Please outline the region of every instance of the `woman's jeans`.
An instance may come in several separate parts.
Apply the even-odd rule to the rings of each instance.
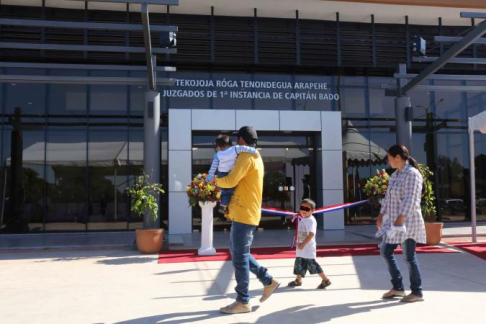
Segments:
[[[237,294],[236,300],[244,304],[248,303],[250,298],[249,293],[249,273],[250,271],[257,276],[257,277],[263,285],[270,285],[272,282],[272,277],[267,273],[267,269],[259,265],[259,264],[250,253],[250,249],[253,238],[253,233],[257,227],[237,222],[233,222],[231,227],[230,238],[230,250],[232,257],[232,261],[235,272],[235,276],[237,284],[235,290]]]
[[[405,261],[408,265],[411,285],[411,293],[422,298],[422,290],[421,275],[415,249],[417,244],[413,239],[407,239],[401,244]],[[398,247],[398,244],[393,244],[381,243],[380,252],[387,264],[389,272],[392,278],[393,290],[404,291],[404,288],[401,274],[393,251]]]
[[[220,201],[221,205],[228,206],[235,189],[235,187],[231,188],[221,188],[221,199]],[[217,178],[223,177],[229,174],[229,172],[223,172],[217,171],[216,174],[219,177]]]

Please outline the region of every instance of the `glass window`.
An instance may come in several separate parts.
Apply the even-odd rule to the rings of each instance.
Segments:
[[[3,152],[4,160],[1,168],[2,174],[0,175],[2,196],[0,199],[5,202],[3,222],[5,232],[18,233],[32,231],[34,232],[43,231],[43,203],[45,183],[44,170],[44,154],[45,150],[44,131],[31,131],[23,130],[19,132],[10,127],[4,133]]]
[[[169,108],[206,109],[211,109],[210,100],[207,96],[207,92],[211,88],[200,86],[189,86],[192,84],[188,81],[204,82],[211,79],[209,73],[201,72],[176,72],[174,73],[169,73],[169,77],[177,79],[182,81],[184,85],[169,87],[165,87],[161,92],[161,101],[168,97],[169,99]]]
[[[385,96],[385,90],[380,88],[381,84],[395,84],[395,80],[392,78],[375,78],[371,77],[369,80],[369,86],[368,84],[369,91],[370,113],[371,118],[375,117],[384,118],[395,118],[395,97]]]
[[[132,117],[132,115],[143,116],[144,112],[145,104],[145,94],[148,89],[146,85],[133,85],[129,86],[130,96],[129,109],[129,113]],[[147,78],[146,73],[140,72],[130,72],[130,77],[139,78]],[[163,105],[164,99],[165,98],[161,97],[161,108]],[[159,91],[163,91],[160,88]]]
[[[356,128],[349,122],[343,130],[343,159],[345,175],[346,179],[344,185],[344,196],[346,201],[351,202],[357,201],[363,199],[362,188],[371,174],[370,165],[380,163],[382,153],[378,145],[373,145],[372,154],[370,154],[370,135],[368,129],[360,129]],[[370,223],[375,215],[369,206],[365,205],[366,206],[353,208],[345,211],[345,220],[346,224],[361,223]]]
[[[260,110],[290,110],[294,108],[295,100],[286,98],[292,98],[293,90],[283,89],[262,89],[259,91],[259,89],[253,89],[257,92],[268,93],[272,99],[255,99],[255,109]],[[254,81],[275,82],[284,82],[293,84],[293,79],[292,75],[283,75],[261,74],[254,74]],[[281,92],[283,99],[273,99],[275,95],[279,97]]]
[[[48,92],[48,113],[51,115],[66,115],[70,116],[81,115],[86,115],[87,111],[87,85],[71,84],[47,84]],[[64,70],[52,69],[50,72],[51,75],[60,76],[87,76],[87,72],[80,70]]]
[[[163,186],[165,193],[161,195],[160,206],[160,211],[161,223],[162,227],[168,229],[168,148],[167,144],[168,140],[168,128],[165,127],[161,129],[161,178],[160,182]]]
[[[316,186],[320,181],[315,169],[315,159],[314,134],[310,133],[298,134],[284,134],[260,133],[258,147],[264,163],[265,169],[263,196],[263,206],[294,210],[302,198],[309,197],[316,200]],[[215,152],[212,144],[218,133],[211,135],[207,134],[201,135],[197,134],[193,136],[193,160],[192,172],[194,176],[208,171],[212,162]],[[267,229],[274,228],[287,228],[284,218],[263,214],[260,226]],[[193,228],[197,230],[201,227],[200,208],[193,208]],[[230,226],[223,216],[215,212],[218,217],[215,221],[215,228],[221,230]]]
[[[128,186],[132,186],[135,182],[135,178],[143,174],[143,161],[144,137],[143,128],[136,127],[138,128],[130,128],[129,130],[128,157],[129,161],[128,176]],[[131,211],[130,200],[128,200],[129,210],[130,215],[129,220],[129,229],[138,229],[143,227],[143,219],[137,214]]]
[[[9,215],[12,213],[11,202],[10,185],[11,167],[8,162],[10,158],[11,154],[11,126],[3,126],[2,136],[1,140],[2,140],[1,152],[2,160],[1,159],[0,190],[1,195],[0,204],[1,208],[3,208],[4,212],[3,222],[0,225],[0,229],[4,229],[4,224],[7,224]]]
[[[252,109],[255,99],[247,98],[238,96],[234,93],[252,92],[252,89],[243,87],[241,81],[252,81],[254,75],[241,73],[240,74],[218,73],[212,73],[212,79],[217,86],[217,81],[236,81],[238,86],[236,87],[216,87],[209,89],[215,91],[216,91],[216,97],[212,99],[212,107],[215,109]],[[233,86],[234,82],[232,82]]]
[[[467,195],[465,188],[467,182],[468,166],[468,146],[467,133],[438,132],[437,135],[437,153],[438,157],[437,162],[437,197],[439,200],[440,214],[443,221],[459,221],[465,219],[465,202]]]
[[[342,111],[343,117],[367,117],[367,87],[365,83],[365,78],[361,77],[337,77],[336,80],[337,93],[339,94],[340,99],[337,104],[338,104],[338,110]]]
[[[319,84],[324,88],[324,83],[327,87],[327,89],[313,90],[298,90],[298,92],[303,92],[309,94],[315,95],[316,96],[304,99],[295,99],[296,110],[326,111],[330,111],[333,110],[333,106],[337,101],[335,96],[335,89],[332,85],[332,77],[315,76],[307,75],[295,75],[295,83],[304,83],[304,85]]]
[[[126,116],[128,105],[127,100],[128,86],[122,85],[90,85],[90,100],[89,113],[96,115],[119,115]],[[104,71],[94,70],[89,74],[94,77],[98,76],[101,77],[126,77],[128,76],[127,72],[121,71]]]
[[[486,92],[467,92],[467,107],[468,117],[472,117],[486,110]],[[468,81],[467,84],[469,86],[481,86],[486,87],[486,81]]]
[[[45,189],[46,183],[44,174],[45,150],[45,140],[44,142],[45,133],[43,130],[39,131],[24,131],[22,132],[23,140],[23,159],[21,168],[23,175],[22,181],[23,201],[23,211],[22,218],[28,225],[30,231],[43,231],[44,212],[43,211],[43,199],[45,195]]]
[[[87,137],[86,130],[82,128],[72,127],[53,127],[48,130],[47,150],[46,154],[47,158],[47,168],[46,181],[48,182],[47,199],[47,215],[45,227],[46,231],[84,231],[86,228],[89,207],[86,200],[87,194],[86,189],[87,183],[86,171],[87,149]]]
[[[486,221],[486,137],[484,134],[476,133],[474,138],[475,144],[475,169],[476,191],[476,201],[477,221]],[[465,178],[466,178],[465,191],[466,218],[467,220],[470,213],[469,209],[470,191],[470,187],[469,177],[466,173]]]
[[[449,119],[456,120],[460,120],[466,123],[467,117],[466,119],[465,99],[462,92],[454,91],[435,91],[434,95],[435,103],[435,115],[439,118]],[[463,85],[461,81],[450,81],[434,80],[435,85],[459,86]]]
[[[6,83],[4,88],[6,100],[5,103],[5,113],[10,114],[14,113],[15,108],[20,108],[22,114],[46,115],[46,84],[11,83]],[[19,69],[7,68],[5,73],[12,75],[45,75],[45,70],[41,69]]]
[[[91,127],[89,131],[88,156],[89,192],[89,217],[88,230],[125,230],[127,227],[127,196],[125,191],[128,178],[128,153],[127,130],[101,130],[96,127]]]

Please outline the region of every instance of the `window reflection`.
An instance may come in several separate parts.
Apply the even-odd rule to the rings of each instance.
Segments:
[[[5,83],[5,105],[4,110],[6,114],[13,114],[16,107],[20,107],[23,114],[30,114],[45,115],[46,111],[46,84],[9,83]],[[18,69],[8,68],[5,69],[7,74],[16,75],[45,75],[45,70],[41,69]]]
[[[266,110],[290,110],[294,108],[295,100],[275,99],[255,99],[255,109]],[[271,81],[288,82],[293,82],[292,75],[282,75],[260,74],[254,74],[254,81]],[[272,98],[274,93],[282,92],[289,93],[293,90],[271,89],[262,89],[261,91],[269,93]]]
[[[475,144],[475,155],[476,177],[476,202],[477,220],[482,221],[486,221],[486,137],[482,134],[477,133],[474,138]],[[466,181],[465,187],[466,199],[468,198],[467,194],[471,190],[467,187],[471,184],[468,182],[469,178],[467,174],[465,175]],[[466,217],[469,215],[468,211],[466,208]],[[467,202],[465,201],[467,209],[468,207]]]
[[[87,136],[86,131],[78,128],[70,127],[63,130],[59,129],[49,129],[48,134],[46,152],[47,162],[47,171],[46,178],[49,183],[47,191],[47,213],[45,229],[48,231],[85,231],[88,218],[88,208],[86,198],[87,193],[86,182]]]
[[[439,201],[440,213],[442,220],[447,221],[458,221],[466,218],[470,219],[470,215],[466,215],[466,203],[469,190],[466,191],[468,180],[468,149],[467,134],[463,133],[437,133],[437,176],[438,178],[437,191]]]
[[[127,115],[127,94],[128,86],[122,85],[91,85],[89,114],[106,115]],[[91,76],[96,77],[96,76],[105,77],[127,77],[127,72],[119,71],[103,71],[93,70],[91,72]]]
[[[127,196],[125,191],[127,182],[128,168],[128,152],[127,131],[97,130],[93,128],[89,133],[88,153],[89,179],[89,217],[88,230],[123,230],[127,228]]]
[[[367,117],[367,107],[365,78],[359,77],[337,77],[336,85],[337,89],[340,99],[337,104],[338,104],[338,110],[342,111],[344,117]]]
[[[237,91],[237,92],[250,90],[239,86],[240,87],[228,88],[216,87],[211,90],[217,91],[218,96],[212,100],[212,108],[217,109],[251,109],[254,104],[255,100],[248,98],[232,98],[225,92],[233,91]],[[253,77],[251,74],[243,74],[213,73],[211,78],[214,80],[225,80],[252,81]]]
[[[5,203],[3,207],[3,223],[5,232],[16,233],[31,231],[43,231],[43,202],[45,183],[44,166],[44,131],[28,131],[19,127],[7,129],[4,133],[4,150],[3,155],[5,158],[2,165],[1,185],[2,199]]]
[[[435,99],[435,115],[440,118],[450,119],[466,121],[465,108],[465,103],[463,99],[463,93],[456,91],[435,91],[434,95]],[[433,84],[439,85],[443,85],[458,86],[462,85],[462,81],[449,81],[435,80]]]
[[[313,134],[289,135],[272,135],[260,132],[258,142],[259,152],[263,160],[265,169],[263,193],[263,205],[288,210],[295,210],[303,197],[316,199],[316,187],[319,180],[316,175],[314,138]],[[194,147],[192,153],[192,168],[193,176],[209,171],[215,152],[212,144],[218,134],[211,135],[207,134],[193,136]],[[271,215],[263,214],[260,224],[262,228],[286,228],[290,225],[285,223],[285,219]],[[193,208],[193,229],[199,230],[201,224],[200,208]],[[229,223],[225,222],[224,217],[215,211],[215,216],[219,217],[215,222],[215,228],[220,230],[229,227]]]
[[[137,177],[143,174],[143,149],[144,151],[143,140],[144,136],[142,128],[129,129],[128,156],[129,161],[128,168],[128,186],[133,186]],[[137,214],[131,211],[130,210],[131,206],[130,205],[131,201],[128,198],[129,229],[138,229],[143,227],[143,219]]]
[[[336,103],[336,100],[309,100],[295,99],[295,109],[298,110],[321,111],[331,111]],[[332,77],[321,76],[301,75],[295,75],[295,82],[314,83],[327,83],[328,89],[324,90],[303,91],[309,93],[314,93],[318,96],[320,94],[324,95],[328,95],[335,94],[335,89],[332,85]]]
[[[48,84],[48,113],[51,115],[62,115],[73,116],[86,115],[87,111],[87,85],[67,84]],[[61,76],[86,76],[88,75],[86,71],[74,70],[58,70],[54,69],[50,71],[50,75]]]

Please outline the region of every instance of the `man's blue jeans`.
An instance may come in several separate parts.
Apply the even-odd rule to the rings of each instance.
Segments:
[[[235,272],[235,276],[237,284],[235,288],[237,295],[236,300],[244,304],[248,303],[250,299],[249,290],[249,273],[250,271],[257,276],[257,277],[263,285],[270,285],[272,282],[272,276],[267,273],[267,269],[259,265],[259,264],[250,253],[250,249],[253,239],[253,233],[257,227],[237,222],[233,222],[231,227],[230,238],[230,250],[232,257],[232,261]]]
[[[421,297],[423,296],[422,291],[421,275],[415,249],[417,244],[413,239],[407,239],[401,244],[405,261],[408,265],[411,285],[411,292],[415,295]],[[392,278],[391,282],[394,290],[403,291],[404,289],[401,273],[395,258],[394,251],[398,246],[398,244],[392,244],[382,243],[380,250],[381,255],[383,256],[387,264],[389,272]]]

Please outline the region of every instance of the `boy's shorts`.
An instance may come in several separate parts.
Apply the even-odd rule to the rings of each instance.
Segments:
[[[310,274],[316,274],[321,273],[324,271],[322,269],[315,259],[307,259],[299,257],[298,256],[295,260],[294,267],[294,275],[300,275],[304,278],[308,270]]]

